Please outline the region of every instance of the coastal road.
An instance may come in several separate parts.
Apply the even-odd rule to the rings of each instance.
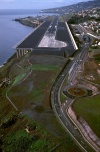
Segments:
[[[86,59],[88,55],[87,46],[85,46],[81,52],[77,57],[75,60],[75,61],[72,66],[69,72],[69,76],[68,83],[73,84],[74,84],[74,79],[78,71],[82,69],[81,68]]]
[[[92,145],[89,144],[84,137],[78,130],[77,128],[76,130],[76,127],[70,119],[67,114],[66,111],[70,105],[70,103],[71,105],[73,101],[72,99],[68,99],[68,101],[67,101],[63,104],[61,104],[60,99],[60,93],[61,87],[65,79],[69,72],[69,71],[73,65],[73,64],[77,65],[74,67],[77,67],[79,63],[77,62],[80,62],[80,60],[83,60],[83,56],[85,56],[87,54],[85,50],[86,50],[86,47],[84,47],[84,48],[81,52],[80,54],[76,55],[76,56],[73,61],[69,63],[69,64],[65,66],[64,70],[61,72],[56,81],[52,89],[51,94],[51,101],[53,109],[57,117],[62,125],[65,129],[71,136],[78,145],[83,152],[93,152],[95,151],[92,146]],[[76,64],[75,64],[76,62],[78,63]],[[77,68],[76,69],[77,71]]]

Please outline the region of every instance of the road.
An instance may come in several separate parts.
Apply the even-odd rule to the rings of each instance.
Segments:
[[[77,54],[77,56],[74,63],[73,64],[69,72],[69,78],[68,82],[71,84],[74,84],[74,79],[78,71],[82,69],[81,68],[86,59],[88,55],[87,47],[86,45],[78,56]]]
[[[71,136],[78,145],[83,152],[93,152],[95,151],[92,146],[88,143],[84,137],[78,130],[74,124],[70,119],[68,116],[66,111],[71,104],[72,104],[73,100],[71,99],[70,99],[63,104],[61,104],[60,99],[60,93],[61,87],[64,81],[70,70],[73,66],[75,66],[72,70],[74,69],[74,71],[78,69],[79,65],[83,63],[81,62],[79,61],[83,61],[84,63],[85,58],[87,54],[87,46],[84,46],[83,51],[82,49],[81,53],[77,54],[74,59],[74,60],[69,63],[69,64],[65,66],[63,70],[58,77],[52,89],[51,94],[51,101],[53,109],[55,113],[55,114],[59,120],[62,125],[65,129]],[[72,71],[70,74],[71,78],[72,81],[72,79],[76,73],[75,71],[74,75]],[[70,84],[70,81],[69,82]]]

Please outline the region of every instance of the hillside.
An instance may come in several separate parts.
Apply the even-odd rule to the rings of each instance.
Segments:
[[[16,59],[16,57],[12,57],[4,66],[0,68],[0,85],[1,83],[0,92],[0,148],[0,152],[27,152],[31,152],[35,151],[42,152],[52,151],[56,147],[57,150],[62,151],[67,149],[70,151],[76,151],[74,152],[80,151],[69,136],[62,128],[59,124],[51,108],[50,97],[50,92],[53,84],[57,76],[67,61],[65,58],[53,56],[35,56],[31,54],[27,54],[27,55],[21,58]],[[71,145],[73,142],[73,146]]]
[[[100,0],[91,0],[93,1],[82,2],[72,5],[62,7],[49,9],[42,10],[41,12],[50,13],[58,13],[63,14],[61,13],[65,14],[70,13],[75,13],[83,10],[90,9],[97,7],[100,7]]]

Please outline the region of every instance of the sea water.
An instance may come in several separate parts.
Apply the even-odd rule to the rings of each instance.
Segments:
[[[18,42],[19,42],[30,33],[35,30],[34,29],[34,28],[23,25],[18,22],[14,21],[15,18],[19,18],[19,17],[21,18],[31,16],[44,15],[40,13],[39,14],[40,10],[20,10],[16,9],[18,10],[0,10],[0,65],[4,64],[16,51],[14,47],[15,47]]]

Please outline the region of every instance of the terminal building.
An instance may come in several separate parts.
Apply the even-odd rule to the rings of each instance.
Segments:
[[[63,56],[68,57],[72,55],[78,48],[72,35],[68,25],[66,22],[58,22],[58,17],[54,17],[56,18],[52,21],[45,21],[39,26],[29,35],[21,42],[16,46],[16,51],[17,57],[21,57],[30,52],[35,55],[52,55]]]

